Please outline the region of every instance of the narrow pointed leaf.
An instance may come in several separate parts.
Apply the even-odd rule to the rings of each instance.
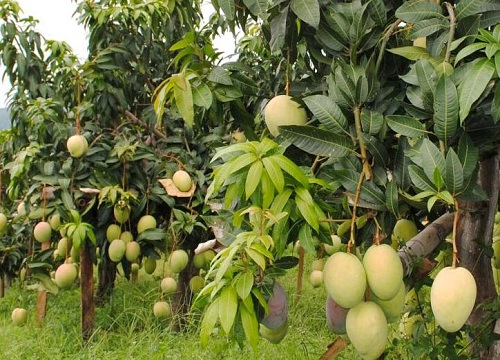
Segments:
[[[443,30],[447,30],[449,26],[449,21],[444,18],[432,18],[430,19],[423,20],[414,24],[410,35],[411,39],[415,39],[421,37],[426,37],[433,34],[438,31]]]
[[[403,3],[396,11],[396,17],[406,22],[411,23],[416,23],[422,20],[433,18],[440,16],[442,11],[440,6],[433,2],[426,0],[411,0]]]
[[[305,224],[300,228],[298,237],[300,241],[301,246],[303,247],[306,253],[310,253],[311,254],[315,252],[315,246],[311,228],[308,224]]]
[[[434,92],[436,87],[436,72],[433,66],[428,59],[423,59],[416,62],[415,67],[419,84],[422,90],[422,94],[424,97],[424,105],[432,105],[433,103]]]
[[[433,179],[434,177],[435,169],[439,169],[438,170],[440,174],[445,174],[445,159],[443,155],[437,146],[433,144],[430,140],[424,139],[419,149],[420,157],[422,161],[422,168],[429,179]]]
[[[465,75],[464,79],[458,88],[458,92],[460,107],[459,115],[460,115],[461,124],[468,115],[473,104],[481,95],[495,72],[495,67],[489,59],[484,58],[478,61]]]
[[[374,20],[377,25],[381,26],[385,26],[387,19],[387,11],[384,0],[370,0],[368,3],[367,7],[370,17]]]
[[[219,300],[219,317],[221,325],[225,333],[229,335],[234,323],[236,316],[238,308],[238,302],[237,293],[235,289],[231,286],[227,286],[221,293]]]
[[[336,133],[347,132],[348,126],[348,121],[337,104],[330,98],[324,95],[314,95],[303,98],[303,101],[317,119],[324,125],[326,129]]]
[[[252,271],[248,269],[248,270],[245,271],[241,273],[235,284],[235,288],[237,292],[240,299],[244,300],[249,296],[253,286],[254,282],[254,277]]]
[[[404,137],[401,137],[398,142],[398,144],[394,162],[394,175],[398,186],[404,190],[407,190],[411,183],[409,175],[408,167],[411,163],[411,161],[405,154],[405,150],[409,148],[408,140]]]
[[[397,216],[399,212],[398,199],[398,189],[395,181],[389,181],[386,186],[385,193],[386,203],[387,209],[393,213],[393,214]]]
[[[362,189],[360,194],[360,198],[369,203],[373,204],[377,206],[381,206],[385,207],[385,196],[381,189],[376,186],[373,181],[365,181],[362,186]],[[356,191],[359,178],[360,174],[355,171],[349,170],[334,170],[335,175],[345,188],[349,192],[354,194]]]
[[[459,110],[457,89],[450,77],[443,75],[438,81],[434,97],[434,131],[437,137],[447,145],[448,141],[455,133],[458,126],[458,114]]]
[[[191,88],[190,82],[186,79],[184,75],[180,74],[175,74],[171,77],[174,79],[174,92],[175,104],[179,112],[186,123],[189,127],[193,127],[194,117],[194,109],[193,94]]]
[[[243,302],[242,306],[240,306],[240,314],[242,326],[244,330],[245,334],[245,338],[252,348],[256,351],[259,341],[259,326],[256,314],[250,297],[248,297],[248,300]]]
[[[464,179],[469,179],[477,168],[479,159],[479,152],[477,147],[473,143],[469,136],[465,134],[460,137],[459,141],[458,150],[458,156],[463,168],[463,173]]]
[[[227,20],[234,20],[235,16],[235,1],[231,0],[218,0],[219,5],[223,12]]]
[[[380,130],[384,122],[384,118],[382,114],[376,111],[368,110],[370,109],[363,108],[361,112],[361,120],[363,131],[368,134],[373,135],[377,135]]]
[[[209,342],[211,334],[219,317],[219,298],[212,301],[205,311],[201,324],[200,335],[201,342],[202,346],[207,346]]]
[[[329,131],[305,125],[307,126],[286,126],[280,127],[281,134],[299,148],[311,154],[316,155],[334,157],[340,157],[345,156],[354,151],[353,145],[351,139],[345,137]]]
[[[456,6],[455,11],[455,15],[459,21],[469,16],[482,13],[489,11],[496,11],[500,10],[500,3],[496,0],[469,0],[467,1],[460,1]]]
[[[253,162],[248,171],[245,183],[245,194],[247,201],[255,191],[261,180],[263,165],[261,161],[257,160],[257,161]]]
[[[291,0],[290,4],[292,11],[296,14],[298,18],[315,28],[319,28],[318,27],[320,20],[320,15],[319,4],[318,0]]]
[[[211,92],[209,87],[204,83],[203,83],[195,87],[192,87],[193,95],[193,101],[196,106],[202,107],[208,110],[211,107],[213,99],[212,92]]]
[[[273,157],[276,162],[283,171],[287,173],[295,180],[305,188],[309,188],[309,182],[307,178],[300,168],[293,162],[285,156],[280,154]]]
[[[409,171],[409,175],[412,182],[418,189],[425,191],[431,191],[435,192],[437,190],[436,189],[433,183],[426,175],[422,169],[417,166],[412,164],[408,166]]]
[[[463,169],[458,156],[451,147],[447,153],[446,160],[446,164],[445,181],[447,190],[452,194],[456,194],[460,192],[463,188],[464,178],[463,173]]]
[[[280,167],[275,161],[273,156],[265,157],[261,160],[272,182],[278,193],[283,192],[284,186],[284,177]]]
[[[242,0],[245,5],[253,15],[258,16],[264,19],[268,18],[267,17],[267,6],[268,0]]]
[[[404,136],[411,137],[416,137],[424,135],[426,132],[422,123],[417,119],[409,116],[401,115],[386,115],[387,124],[393,131]]]
[[[405,47],[394,48],[386,50],[392,53],[403,57],[409,60],[414,61],[421,59],[427,59],[431,57],[431,56],[428,51],[424,48],[416,46],[403,46]]]

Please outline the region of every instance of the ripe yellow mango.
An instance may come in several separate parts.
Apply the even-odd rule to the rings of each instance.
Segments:
[[[366,273],[368,285],[373,293],[381,300],[388,300],[395,297],[400,288],[400,284],[403,278],[403,269],[401,261],[395,250],[390,246],[386,244],[370,245],[363,258],[363,265]]]
[[[388,325],[383,310],[373,302],[369,301],[360,303],[348,311],[346,319],[346,331],[348,336],[354,347],[363,359],[368,360],[373,360],[378,359],[383,352],[387,343],[388,329]]]
[[[445,267],[437,274],[432,285],[430,294],[432,311],[439,326],[448,332],[453,332],[457,331],[462,327],[473,310],[476,298],[477,290],[476,282],[470,271],[462,267]]]
[[[350,253],[338,252],[330,256],[324,265],[323,274],[323,281],[328,294],[339,306],[346,308],[351,308],[355,306],[363,300],[367,284],[365,271],[361,262],[358,257]]]

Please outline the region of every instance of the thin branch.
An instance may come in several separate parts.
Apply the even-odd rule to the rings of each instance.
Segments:
[[[148,126],[141,122],[134,114],[127,110],[124,110],[124,112],[125,116],[131,120],[133,124],[138,125],[147,130],[149,130]],[[159,129],[154,128],[153,131],[154,135],[158,137],[159,138],[166,138],[166,135],[158,130]]]
[[[452,48],[451,50],[452,43],[454,39],[456,27],[456,19],[454,11],[453,5],[447,2],[444,3],[444,4],[449,14],[450,26],[448,34],[448,39],[445,57],[444,60],[445,62],[449,62],[451,55]]]
[[[354,231],[355,227],[356,217],[357,207],[359,200],[362,185],[364,180],[365,174],[366,173],[362,172],[361,171],[357,186],[356,191],[353,208],[353,212],[352,217],[350,229],[350,236],[349,241],[347,246],[347,250],[350,254],[351,253],[353,245],[355,247]]]
[[[401,20],[397,19],[389,28],[385,33],[382,39],[382,42],[380,48],[379,54],[377,60],[375,69],[375,73],[378,74],[379,69],[385,52],[386,47],[390,37],[401,22]]]

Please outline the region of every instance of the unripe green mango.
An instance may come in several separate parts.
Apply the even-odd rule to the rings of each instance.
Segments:
[[[403,278],[403,269],[401,261],[395,250],[390,246],[386,244],[370,245],[363,258],[363,265],[366,272],[368,285],[373,293],[381,300],[388,300],[394,297],[400,289],[400,284]]]
[[[125,254],[126,250],[126,246],[124,242],[123,241],[119,239],[114,239],[109,246],[108,251],[109,258],[114,262],[120,262]]]
[[[444,267],[437,275],[433,282],[430,295],[431,301],[431,307],[437,323],[447,332],[453,332],[457,331],[462,327],[474,308],[477,291],[476,281],[470,271],[462,267]]]
[[[387,322],[390,323],[397,321],[401,316],[403,312],[405,306],[406,294],[406,290],[405,285],[403,281],[401,281],[399,290],[396,295],[392,298],[388,300],[382,300],[377,297],[373,292],[371,295],[370,300],[374,302],[380,306],[384,312],[386,316]]]
[[[346,308],[351,308],[355,306],[363,300],[367,284],[365,271],[361,262],[358,257],[350,253],[338,252],[330,256],[326,262],[323,271],[323,280],[328,294],[340,306]]]
[[[189,257],[186,251],[182,249],[179,249],[172,251],[168,259],[168,264],[174,273],[179,273],[183,270],[185,269],[189,262]]]
[[[492,244],[494,255],[493,257],[494,261],[494,266],[496,269],[500,269],[500,236],[497,236],[493,238],[493,242]]]
[[[55,276],[55,281],[59,288],[67,288],[71,286],[77,277],[78,273],[77,269],[75,265],[70,263],[66,263],[59,266],[56,271]]]
[[[153,274],[156,268],[157,264],[157,262],[155,258],[149,257],[144,260],[144,269],[147,274]]]
[[[346,319],[346,331],[349,338],[354,347],[363,359],[368,360],[373,360],[378,359],[383,352],[387,343],[388,329],[387,321],[383,311],[378,305],[370,301],[360,303],[348,311]]]

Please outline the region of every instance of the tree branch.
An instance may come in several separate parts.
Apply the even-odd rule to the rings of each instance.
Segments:
[[[127,110],[124,110],[124,113],[127,118],[132,121],[133,124],[138,125],[147,130],[149,130],[149,128],[134,115],[134,114]],[[154,135],[158,137],[163,139],[167,136],[158,130],[159,129],[154,128],[153,131]]]

